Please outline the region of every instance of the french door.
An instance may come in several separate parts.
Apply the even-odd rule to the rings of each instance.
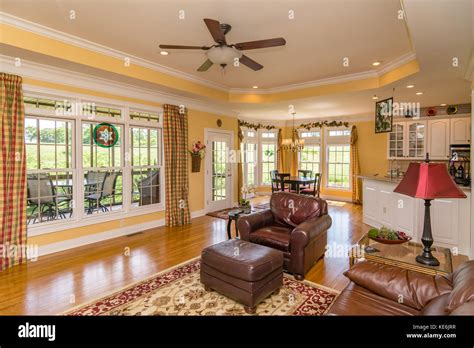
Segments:
[[[223,209],[230,208],[232,204],[232,168],[229,159],[229,152],[232,147],[232,137],[230,133],[211,130],[206,130],[206,155],[205,159],[206,167],[206,211],[211,212]]]

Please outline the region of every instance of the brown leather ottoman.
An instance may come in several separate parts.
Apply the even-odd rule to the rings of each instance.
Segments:
[[[283,252],[264,246],[236,239],[232,239],[206,248],[202,251],[200,279],[207,290],[212,289],[243,304],[244,308],[247,313],[255,313],[257,304],[268,296],[282,285],[283,281]]]

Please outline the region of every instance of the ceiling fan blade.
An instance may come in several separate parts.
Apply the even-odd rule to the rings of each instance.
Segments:
[[[204,21],[213,38],[216,43],[222,44],[226,44],[226,39],[224,34],[221,28],[219,21],[207,18],[205,18]]]
[[[263,66],[245,55],[241,55],[243,56],[239,59],[239,63],[243,64],[255,71],[257,71],[263,68]]]
[[[202,72],[203,72],[208,70],[213,64],[213,62],[208,59],[196,70]]]
[[[242,50],[246,50],[263,48],[279,46],[282,46],[286,44],[286,40],[283,38],[275,38],[271,39],[261,40],[246,42],[238,43],[234,45],[236,49]]]
[[[160,48],[165,49],[196,49],[207,50],[211,47],[201,46],[192,46],[174,45],[159,45]]]

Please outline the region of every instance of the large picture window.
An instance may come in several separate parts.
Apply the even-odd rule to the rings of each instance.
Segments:
[[[163,206],[163,168],[161,115],[158,111],[144,110],[131,110],[126,106],[110,105],[76,99],[25,96],[25,136],[27,167],[27,216],[29,228],[35,228],[36,233],[63,229],[62,223],[68,223],[68,228],[114,219],[114,216],[126,216],[142,212],[148,212],[144,206],[156,205],[160,210]],[[112,147],[103,147],[94,142],[94,131],[96,126],[105,122],[111,124],[117,132],[118,139]],[[59,227],[49,226],[51,222]]]
[[[243,173],[244,185],[257,185],[257,145],[259,144],[249,142],[247,143],[242,143],[241,147],[242,155]]]
[[[261,146],[261,156],[262,160],[261,162],[262,184],[265,185],[271,185],[271,180],[270,171],[275,170],[276,168],[276,143],[263,143]]]
[[[315,173],[321,173],[321,169],[320,165],[321,159],[321,130],[305,130],[299,132],[300,138],[304,139],[305,143],[303,150],[299,152],[299,170],[310,170],[314,176]]]
[[[25,119],[25,134],[27,177],[27,224],[36,224],[61,219],[70,219],[73,213],[73,185],[74,169],[72,151],[73,153],[73,128],[74,122],[40,117],[27,117]]]

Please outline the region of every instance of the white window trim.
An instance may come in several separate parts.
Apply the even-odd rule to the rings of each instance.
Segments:
[[[131,207],[131,193],[132,185],[130,172],[131,168],[130,162],[126,160],[125,149],[129,149],[129,136],[123,136],[130,133],[131,125],[153,128],[162,128],[163,116],[163,108],[149,107],[144,105],[98,97],[91,97],[86,95],[75,93],[59,91],[51,95],[49,88],[46,93],[42,93],[41,88],[35,87],[34,91],[29,91],[26,87],[23,94],[29,97],[62,100],[66,99],[74,103],[92,102],[99,106],[106,106],[122,110],[120,118],[96,116],[92,119],[88,116],[82,115],[57,115],[54,110],[46,110],[29,107],[25,107],[25,115],[36,117],[51,117],[55,119],[75,120],[75,131],[73,135],[73,142],[75,146],[73,153],[74,168],[63,170],[73,172],[73,199],[77,202],[70,219],[58,220],[27,226],[27,236],[36,236],[120,219],[164,211],[165,207],[165,192],[164,172],[165,164],[163,142],[161,148],[162,164],[160,178],[162,187],[160,203],[139,207]],[[83,174],[81,141],[82,137],[82,121],[92,121],[97,122],[108,122],[123,125],[122,157],[122,185],[123,205],[122,210],[97,216],[87,216],[84,211],[84,203],[82,199],[77,199],[82,191],[82,185],[79,174]],[[129,114],[130,109],[138,111],[155,113],[160,115],[160,122],[157,123],[130,119]]]
[[[329,179],[328,181],[329,173],[329,146],[335,146],[350,145],[350,136],[329,136],[329,131],[334,130],[351,130],[351,127],[327,127],[324,132],[324,147],[325,159],[324,163],[325,179],[325,188],[329,190],[344,192],[348,192],[352,191],[352,166],[353,165],[349,164],[349,187],[345,188],[329,186]]]
[[[269,184],[263,183],[263,162],[261,158],[262,150],[264,144],[275,144],[275,150],[276,148],[274,159],[274,163],[275,169],[277,169],[278,143],[278,129],[269,130],[263,129],[259,129],[257,133],[258,137],[258,159],[257,163],[258,171],[257,175],[258,181],[257,180],[258,186],[263,187],[270,187],[271,183]],[[276,138],[263,138],[261,133],[274,133]]]
[[[258,180],[258,166],[259,152],[258,137],[256,133],[254,137],[250,137],[244,136],[244,139],[243,139],[241,144],[251,144],[256,145],[255,148],[255,155],[254,176],[254,186],[258,186],[259,181]],[[248,166],[243,162],[244,160],[244,153],[242,153],[241,156],[243,181],[246,186],[247,184],[247,168]],[[246,128],[241,130],[245,133],[244,134],[250,130]],[[242,152],[242,149],[238,149],[241,150]]]

